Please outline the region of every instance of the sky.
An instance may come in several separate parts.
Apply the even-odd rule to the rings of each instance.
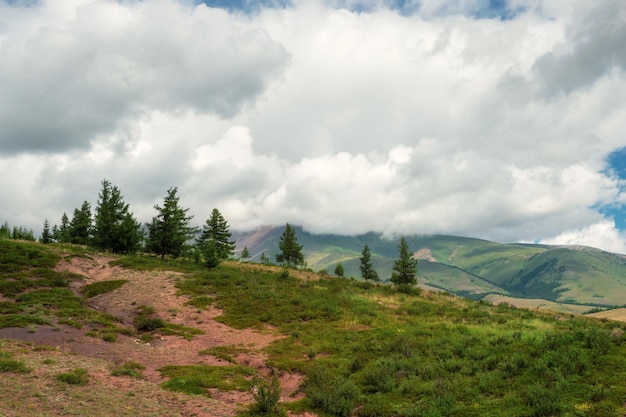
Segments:
[[[234,230],[251,230],[264,225],[298,224],[311,233],[357,234],[372,231],[388,236],[450,234],[508,242],[585,245],[626,254],[626,41],[626,4],[621,0],[298,0],[0,0],[0,221],[29,228],[39,235],[45,218],[53,225],[87,200],[95,208],[103,179],[118,187],[138,221],[149,222],[170,187],[177,187],[181,206],[187,208],[199,227],[217,207]]]

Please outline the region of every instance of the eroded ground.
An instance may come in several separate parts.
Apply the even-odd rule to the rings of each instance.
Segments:
[[[157,316],[169,322],[195,328],[205,332],[187,340],[180,336],[158,335],[147,344],[134,337],[120,335],[117,342],[113,343],[85,335],[86,331],[64,326],[55,327],[41,326],[35,329],[0,329],[0,338],[29,342],[29,344],[4,341],[2,348],[14,352],[16,358],[22,357],[33,370],[30,374],[8,376],[16,392],[6,391],[1,397],[15,399],[0,407],[0,415],[12,416],[35,415],[62,415],[207,416],[233,416],[242,405],[253,403],[251,393],[234,391],[224,392],[211,390],[212,398],[174,393],[162,389],[160,385],[164,380],[157,369],[166,365],[209,365],[230,366],[230,362],[198,352],[214,346],[233,346],[245,351],[235,357],[236,363],[256,368],[261,375],[269,375],[272,371],[267,367],[262,349],[283,335],[270,328],[263,331],[248,329],[240,330],[231,328],[216,321],[221,311],[212,307],[202,310],[185,304],[189,297],[177,295],[175,284],[182,276],[177,272],[137,271],[109,265],[112,258],[94,256],[90,258],[74,257],[59,264],[56,269],[80,274],[85,279],[72,282],[72,289],[79,293],[80,287],[99,281],[124,279],[129,281],[112,292],[93,297],[88,300],[89,306],[121,318],[126,326],[131,326],[139,306],[152,306]],[[87,367],[91,378],[88,386],[61,390],[47,377],[64,368]],[[300,375],[281,373],[282,401],[291,401],[301,397],[299,390],[302,379]],[[144,380],[110,376],[111,369],[128,361],[133,361],[145,365]],[[20,384],[27,384],[34,393],[19,389]]]

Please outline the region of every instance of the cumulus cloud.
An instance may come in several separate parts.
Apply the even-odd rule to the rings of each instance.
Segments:
[[[74,1],[61,2],[49,0],[41,5],[21,9],[4,5],[0,14],[0,83],[3,87],[0,98],[0,142],[4,153],[28,151],[62,152],[69,149],[87,149],[96,135],[109,134],[136,122],[137,118],[154,109],[171,112],[188,109],[231,117],[256,99],[270,81],[278,77],[288,57],[286,50],[262,28],[243,24],[224,11],[200,5],[190,9],[173,0],[160,0],[148,2]],[[8,20],[23,18],[28,24],[23,28]]]
[[[608,221],[603,221],[578,229],[565,231],[557,236],[541,240],[540,243],[551,245],[580,245],[584,243],[584,245],[599,248],[617,253],[626,253],[626,237],[624,233],[616,228],[614,222]]]
[[[216,206],[237,230],[294,222],[315,233],[458,234],[509,242],[534,241],[585,244],[619,251],[624,237],[603,209],[625,202],[624,184],[607,164],[607,155],[623,147],[623,121],[626,117],[623,33],[624,12],[619,0],[594,3],[575,1],[510,0],[498,12],[487,8],[488,2],[474,0],[405,2],[405,8],[392,1],[346,1],[300,0],[274,9],[261,5],[251,13],[216,9],[186,1],[119,2],[100,0],[47,0],[25,7],[0,1],[0,164],[7,175],[0,177],[0,219],[38,229],[46,216],[53,223],[88,199],[94,206],[102,178],[118,186],[141,221],[148,221],[169,187],[178,186],[181,199],[200,225]]]

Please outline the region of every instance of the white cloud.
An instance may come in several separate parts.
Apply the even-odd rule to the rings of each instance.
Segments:
[[[188,109],[230,117],[255,100],[264,90],[269,82],[279,76],[287,59],[287,53],[279,43],[271,39],[263,28],[246,24],[218,9],[210,9],[203,5],[190,9],[172,0],[159,0],[147,2],[117,2],[97,0],[66,4],[57,0],[50,0],[21,12],[9,13],[10,17],[20,16],[29,24],[24,28],[10,23],[1,34],[0,61],[0,84],[4,86],[0,98],[0,143],[4,152],[39,151],[63,152],[68,149],[88,149],[95,135],[114,135],[116,130],[137,123],[137,118],[155,109],[171,112]],[[0,17],[0,29],[8,18]]]
[[[509,4],[522,12],[510,20],[471,18],[484,1],[429,1],[407,7],[417,13],[405,16],[387,8],[385,1],[365,2],[371,12],[360,13],[333,6],[351,3],[316,0],[295,1],[293,7],[260,10],[256,15],[235,14],[178,1],[118,2],[99,0],[48,0],[30,8],[16,8],[0,0],[0,163],[7,174],[0,179],[0,218],[38,229],[46,216],[53,223],[88,199],[94,205],[102,178],[118,186],[141,221],[147,221],[169,187],[178,186],[181,200],[201,224],[216,206],[236,229],[289,222],[323,233],[452,233],[508,241],[537,241],[552,236],[606,248],[619,248],[624,236],[611,228],[597,207],[624,202],[623,184],[604,170],[607,154],[623,145],[623,122],[626,118],[626,56],[622,45],[623,9],[619,0],[605,2],[517,0]]]
[[[603,221],[578,229],[565,231],[557,236],[551,238],[543,239],[538,243],[552,245],[582,245],[600,248],[617,253],[626,253],[626,235],[615,227],[614,222],[608,221]]]

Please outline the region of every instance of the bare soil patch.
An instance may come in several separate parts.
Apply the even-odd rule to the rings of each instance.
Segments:
[[[188,340],[178,336],[158,335],[148,344],[134,337],[121,336],[113,343],[85,335],[87,329],[79,330],[63,326],[41,326],[36,329],[0,329],[0,338],[31,342],[30,346],[45,345],[52,347],[55,356],[87,362],[93,380],[90,384],[105,392],[133,392],[132,400],[136,402],[139,395],[150,395],[150,404],[143,405],[151,412],[139,415],[174,415],[205,417],[235,415],[239,406],[254,402],[251,394],[246,392],[222,392],[211,390],[212,398],[172,393],[159,387],[164,380],[157,369],[167,365],[207,365],[228,366],[232,364],[216,357],[198,352],[216,346],[235,346],[243,351],[234,358],[239,364],[256,368],[261,375],[268,375],[272,372],[266,363],[266,354],[261,350],[282,336],[271,328],[262,330],[230,328],[214,319],[223,313],[217,308],[199,309],[185,304],[189,297],[177,294],[175,283],[184,277],[179,273],[168,271],[136,271],[110,265],[111,257],[95,256],[90,258],[74,257],[59,263],[56,270],[80,274],[84,279],[74,281],[70,287],[79,295],[81,287],[95,282],[122,279],[129,281],[112,292],[90,298],[87,302],[89,306],[120,318],[125,326],[132,327],[139,306],[153,307],[156,316],[168,322],[195,328],[204,332]],[[302,375],[284,373],[280,375],[282,389],[282,401],[291,401],[301,397],[299,390],[302,380]],[[128,361],[138,362],[144,366],[145,380],[109,376],[111,369]],[[15,405],[15,414],[0,408],[7,415],[46,415],[38,401],[33,403],[32,410]],[[36,372],[18,378],[42,378]],[[125,415],[122,410],[112,408],[116,413],[105,415]]]

